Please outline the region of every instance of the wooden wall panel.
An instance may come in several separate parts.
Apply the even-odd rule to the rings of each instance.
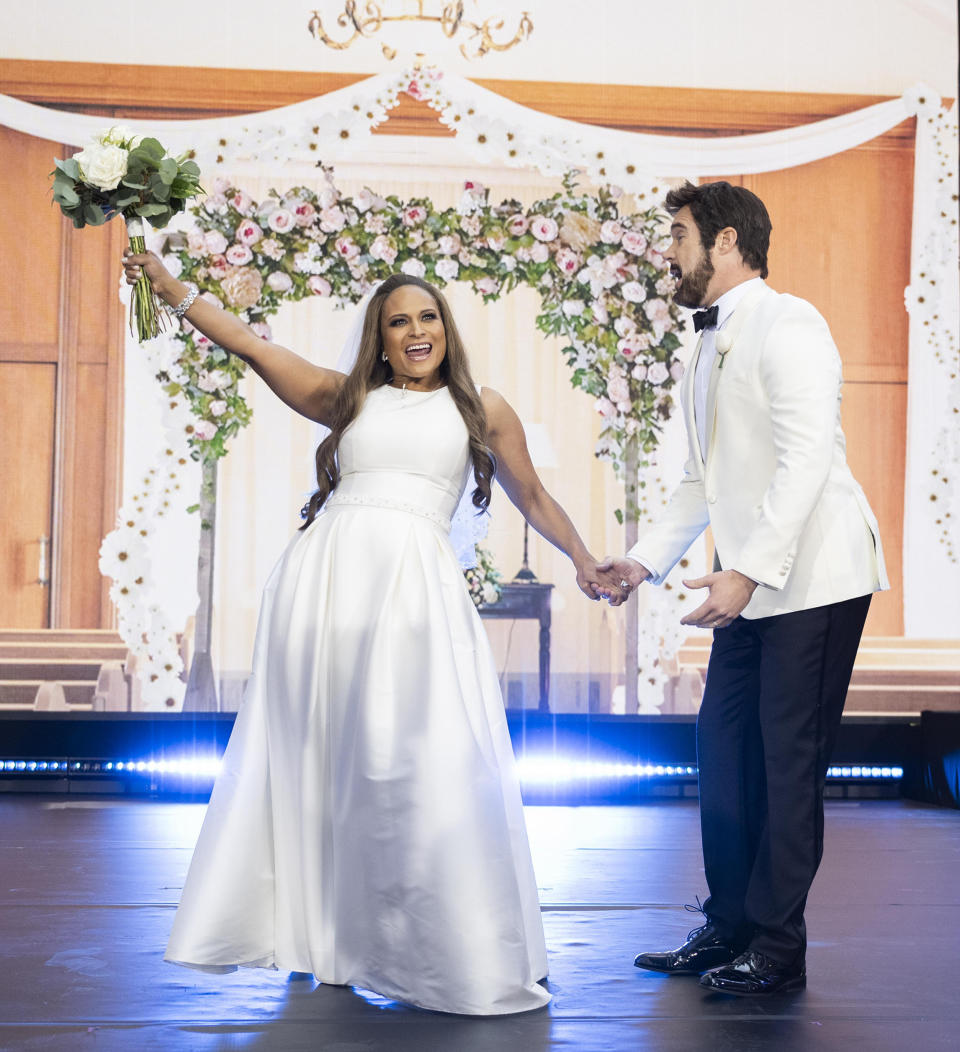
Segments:
[[[906,434],[906,409],[907,389],[905,383],[845,383],[843,391],[842,419],[847,441],[847,456],[852,472],[862,486],[878,520],[891,589],[874,597],[864,634],[876,636],[903,636],[903,596],[902,573],[903,516]]]
[[[843,358],[846,381],[906,381],[908,321],[902,294],[909,281],[913,172],[912,152],[891,150],[883,137],[867,148],[837,155],[798,168],[744,177],[742,183],[764,199],[773,220],[769,280],[772,287],[798,295],[815,304],[828,321]]]
[[[5,204],[0,221],[3,236],[0,242],[0,281],[6,287],[0,299],[0,360],[27,361],[56,361],[59,338],[59,283],[61,271],[61,234],[62,220],[59,209],[52,205],[48,175],[53,168],[53,158],[64,155],[61,147],[53,143],[20,134],[0,125],[0,198]]]
[[[57,368],[55,364],[0,361],[0,441],[4,452],[0,470],[0,627],[43,628],[48,626],[50,589],[37,583],[41,536],[51,537],[53,481],[54,418]]]

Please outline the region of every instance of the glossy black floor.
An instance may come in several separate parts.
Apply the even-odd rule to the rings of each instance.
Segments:
[[[693,978],[666,977],[633,968],[635,952],[675,946],[697,920],[681,907],[702,891],[696,804],[677,800],[627,807],[527,808],[551,964],[552,1006],[524,1016],[480,1020],[434,1014],[284,974],[255,970],[213,977],[162,963],[161,954],[203,809],[199,804],[22,795],[0,798],[0,1050],[249,1050],[257,1052],[505,1052],[650,1050],[935,1050],[960,1048],[960,813],[902,801],[829,802],[826,857],[809,903],[808,989],[801,994],[757,1002],[703,993]]]

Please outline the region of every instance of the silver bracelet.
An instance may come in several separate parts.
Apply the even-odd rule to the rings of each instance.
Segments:
[[[199,293],[197,285],[191,282],[187,282],[186,285],[188,292],[182,301],[177,305],[172,307],[172,312],[177,319],[182,319],[185,314],[193,304]]]

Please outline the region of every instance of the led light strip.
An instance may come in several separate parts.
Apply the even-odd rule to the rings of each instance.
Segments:
[[[697,766],[681,764],[622,763],[529,756],[519,758],[517,765],[521,782],[527,785],[555,784],[564,782],[609,781],[629,779],[686,779],[697,778]],[[131,775],[152,774],[213,780],[221,768],[221,759],[213,755],[166,760],[82,761],[73,760],[0,759],[0,771],[23,775],[64,774],[69,775],[114,774]],[[828,767],[827,778],[837,780],[900,780],[903,776],[903,766],[862,764]]]

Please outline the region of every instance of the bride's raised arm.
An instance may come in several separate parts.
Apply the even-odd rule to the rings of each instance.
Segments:
[[[248,325],[233,314],[197,296],[183,314],[192,325],[220,347],[246,361],[251,367],[285,403],[302,415],[328,426],[335,397],[344,379],[343,373],[315,365],[284,347],[262,339]],[[132,254],[127,252],[123,259],[127,283],[133,284],[139,279],[141,269],[150,281],[158,297],[173,308],[185,302],[192,288],[172,276],[154,253]]]

